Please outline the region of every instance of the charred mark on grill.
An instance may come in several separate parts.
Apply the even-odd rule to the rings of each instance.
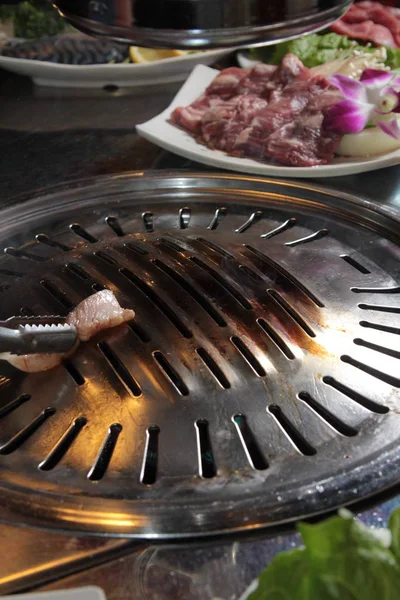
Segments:
[[[73,249],[71,247],[56,240],[43,233],[40,233],[35,236],[35,238],[37,242],[48,246],[51,247],[57,248],[66,252],[70,251]]]
[[[231,341],[234,346],[252,369],[258,377],[265,377],[266,374],[264,369],[261,365],[257,359],[244,342],[237,336],[231,337]]]
[[[400,351],[398,351],[375,344],[360,338],[357,338],[352,341],[357,345],[383,354],[384,354],[393,358],[400,359]]]
[[[297,288],[311,300],[317,307],[321,308],[325,307],[321,300],[295,277],[281,265],[279,264],[259,250],[249,245],[244,245],[244,255],[251,260],[256,267],[269,278],[279,284],[287,285],[288,282]],[[260,260],[256,262],[255,257]],[[246,252],[247,249],[250,253]]]
[[[375,305],[363,303],[362,303],[358,305],[358,307],[363,310],[367,310],[381,312],[396,314],[400,314],[400,306],[391,306]]]
[[[287,358],[291,360],[295,359],[295,356],[283,339],[279,335],[272,327],[272,326],[263,319],[259,318],[257,322],[260,327],[268,336],[275,344],[279,349]]]
[[[324,237],[329,233],[328,229],[323,228],[323,229],[304,237],[290,242],[285,242],[285,246],[291,247],[295,247],[299,245],[312,242],[320,239]]]
[[[172,366],[163,354],[159,351],[154,351],[153,356],[160,369],[164,375],[181,395],[185,396],[189,395],[189,391],[186,385],[180,376]]]
[[[207,420],[203,419],[198,419],[195,424],[197,441],[199,468],[199,475],[204,478],[213,478],[216,474],[216,468],[209,432],[209,425]]]
[[[372,323],[367,321],[361,321],[360,320],[359,325],[365,328],[368,328],[384,332],[393,334],[400,335],[400,328],[388,326],[381,324]]]
[[[207,351],[203,348],[197,348],[196,352],[210,372],[218,382],[222,388],[227,389],[231,387],[229,382],[227,378],[221,369],[216,362]]]
[[[334,389],[341,393],[368,410],[375,413],[380,414],[385,414],[389,412],[389,408],[385,406],[375,402],[367,398],[363,395],[358,392],[339,382],[330,376],[325,376],[322,380],[324,384],[328,385]]]
[[[90,243],[94,243],[98,241],[95,237],[91,234],[78,223],[72,223],[69,227],[71,231],[81,238],[89,242]]]
[[[212,277],[234,298],[244,309],[248,310],[252,310],[252,306],[250,302],[223,277],[216,271],[198,258],[193,256],[189,259],[199,267],[205,271]]]
[[[140,479],[141,483],[148,485],[156,483],[158,462],[158,451],[160,428],[156,425],[151,425],[146,432],[146,442]]]
[[[45,471],[49,471],[55,468],[57,465],[63,458],[68,451],[79,434],[87,423],[87,419],[84,417],[77,417],[70,426],[64,433],[45,459],[39,464],[39,469]]]
[[[344,254],[340,256],[344,261],[357,270],[361,273],[364,274],[370,274],[370,271],[363,265],[355,259],[348,255]]]
[[[215,230],[226,216],[228,211],[226,207],[221,207],[216,209],[215,213],[210,223],[207,228],[207,229],[211,230]]]
[[[260,237],[264,239],[269,239],[281,233],[290,229],[296,225],[296,218],[293,217],[288,219],[283,223],[272,230],[271,231],[261,235]]]
[[[129,270],[125,268],[122,268],[118,271],[124,276],[142,292],[169,320],[185,338],[191,338],[193,334],[165,301],[160,298],[153,289],[135,275]]]
[[[157,259],[153,259],[151,262],[168,276],[191,296],[208,314],[216,323],[219,327],[225,327],[226,323],[225,319],[220,314],[204,296],[194,288],[190,282],[189,282],[178,273],[161,261]]]
[[[341,359],[344,363],[348,364],[374,377],[379,380],[392,386],[398,388],[400,387],[400,379],[389,374],[383,372],[370,366],[363,363],[347,355],[342,355]]]
[[[184,207],[179,210],[179,225],[180,229],[186,229],[189,227],[191,216],[191,209],[187,207]]]
[[[150,233],[154,231],[154,226],[153,213],[148,211],[146,211],[142,213],[142,221],[144,226],[145,232]]]
[[[383,294],[396,294],[400,293],[400,286],[388,286],[390,287],[373,288],[373,287],[369,288],[353,287],[351,289],[352,292],[357,293],[369,293],[374,294],[372,293]]]
[[[42,279],[40,282],[41,286],[56,300],[65,308],[70,311],[73,308],[73,304],[66,295],[53,281],[46,279]]]
[[[27,425],[17,433],[9,440],[0,446],[0,455],[6,455],[10,454],[16,450],[35,433],[40,426],[45,423],[46,420],[55,414],[56,408],[49,407],[45,409]]]
[[[267,410],[273,417],[279,426],[284,432],[297,450],[302,454],[306,456],[312,456],[316,454],[316,450],[303,436],[283,412],[280,406],[274,404],[267,407]]]
[[[16,398],[0,408],[0,418],[2,418],[6,416],[27,402],[31,399],[31,395],[29,394],[22,394]]]
[[[300,392],[297,397],[313,410],[313,412],[317,415],[339,433],[344,436],[349,437],[355,437],[359,432],[351,426],[345,423],[330,411],[318,402],[307,392]]]
[[[4,249],[4,253],[17,258],[26,259],[38,262],[46,262],[49,258],[42,256],[33,254],[27,251],[10,246],[5,248]]]
[[[250,428],[247,422],[246,416],[242,414],[237,414],[232,417],[232,420],[236,428],[247,458],[251,467],[256,470],[264,470],[268,468],[268,463],[265,458],[258,445],[253,433]]]
[[[254,212],[253,212],[246,222],[236,229],[235,232],[240,234],[243,233],[260,220],[263,216],[263,212],[262,210],[258,210]]]
[[[101,341],[97,344],[99,349],[102,353],[110,366],[128,391],[130,393],[134,396],[137,397],[141,396],[141,388],[122,361],[112,349],[108,343],[103,341]]]
[[[267,290],[270,295],[285,311],[303,330],[307,335],[313,338],[315,337],[315,333],[305,320],[278,292],[272,289]]]
[[[125,234],[116,216],[107,216],[105,219],[106,224],[111,228],[118,237],[123,237]]]
[[[95,461],[87,476],[92,481],[99,481],[104,477],[112,457],[119,436],[122,430],[122,425],[115,423],[110,426],[106,437]]]

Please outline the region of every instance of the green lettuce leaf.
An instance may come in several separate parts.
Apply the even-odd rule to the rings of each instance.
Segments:
[[[400,557],[397,553],[400,549],[400,512],[391,518],[392,540],[392,547],[388,547],[388,543],[380,533],[368,528],[354,518],[344,510],[340,516],[334,517],[316,525],[302,524],[298,525],[305,547],[278,555],[260,575],[258,588],[249,596],[249,600],[400,600],[400,566],[397,561]]]

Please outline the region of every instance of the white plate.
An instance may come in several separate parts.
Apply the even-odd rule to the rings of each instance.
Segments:
[[[232,49],[219,49],[166,59],[150,63],[140,64],[131,64],[69,65],[41,61],[0,56],[0,67],[19,74],[31,77],[35,84],[42,86],[63,87],[104,87],[108,85],[125,86],[137,86],[182,81],[187,77],[195,65],[208,65],[213,63],[232,52]]]
[[[149,121],[137,126],[137,130],[140,135],[163,148],[182,156],[201,163],[233,171],[269,176],[305,178],[328,177],[354,174],[400,164],[400,149],[383,155],[361,159],[347,158],[335,158],[332,164],[312,167],[301,167],[279,166],[244,158],[231,157],[218,150],[211,150],[204,146],[197,143],[190,135],[167,122],[172,112],[176,107],[190,104],[201,95],[217,74],[217,70],[200,65],[195,68],[170,105],[165,111]]]

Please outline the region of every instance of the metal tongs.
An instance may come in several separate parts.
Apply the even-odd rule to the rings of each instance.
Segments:
[[[0,321],[0,353],[6,352],[17,355],[59,353],[65,353],[71,350],[78,340],[77,331],[74,326],[66,323],[66,318],[57,316],[25,317],[22,316],[18,317],[12,317],[4,321]]]

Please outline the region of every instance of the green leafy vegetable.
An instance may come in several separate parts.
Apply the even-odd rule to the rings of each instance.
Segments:
[[[42,37],[51,37],[70,29],[66,22],[58,13],[56,9],[46,2],[42,2],[39,0],[26,0],[20,4],[13,6],[0,6],[0,21],[4,22],[11,20],[14,25],[14,34],[16,38],[31,39],[38,39]]]
[[[380,532],[369,529],[345,510],[339,515],[317,525],[301,524],[297,527],[302,536],[305,547],[278,555],[260,575],[258,588],[250,595],[248,600],[400,600],[400,510],[392,514],[390,522],[392,545],[390,545],[390,532],[384,530],[384,535]]]

